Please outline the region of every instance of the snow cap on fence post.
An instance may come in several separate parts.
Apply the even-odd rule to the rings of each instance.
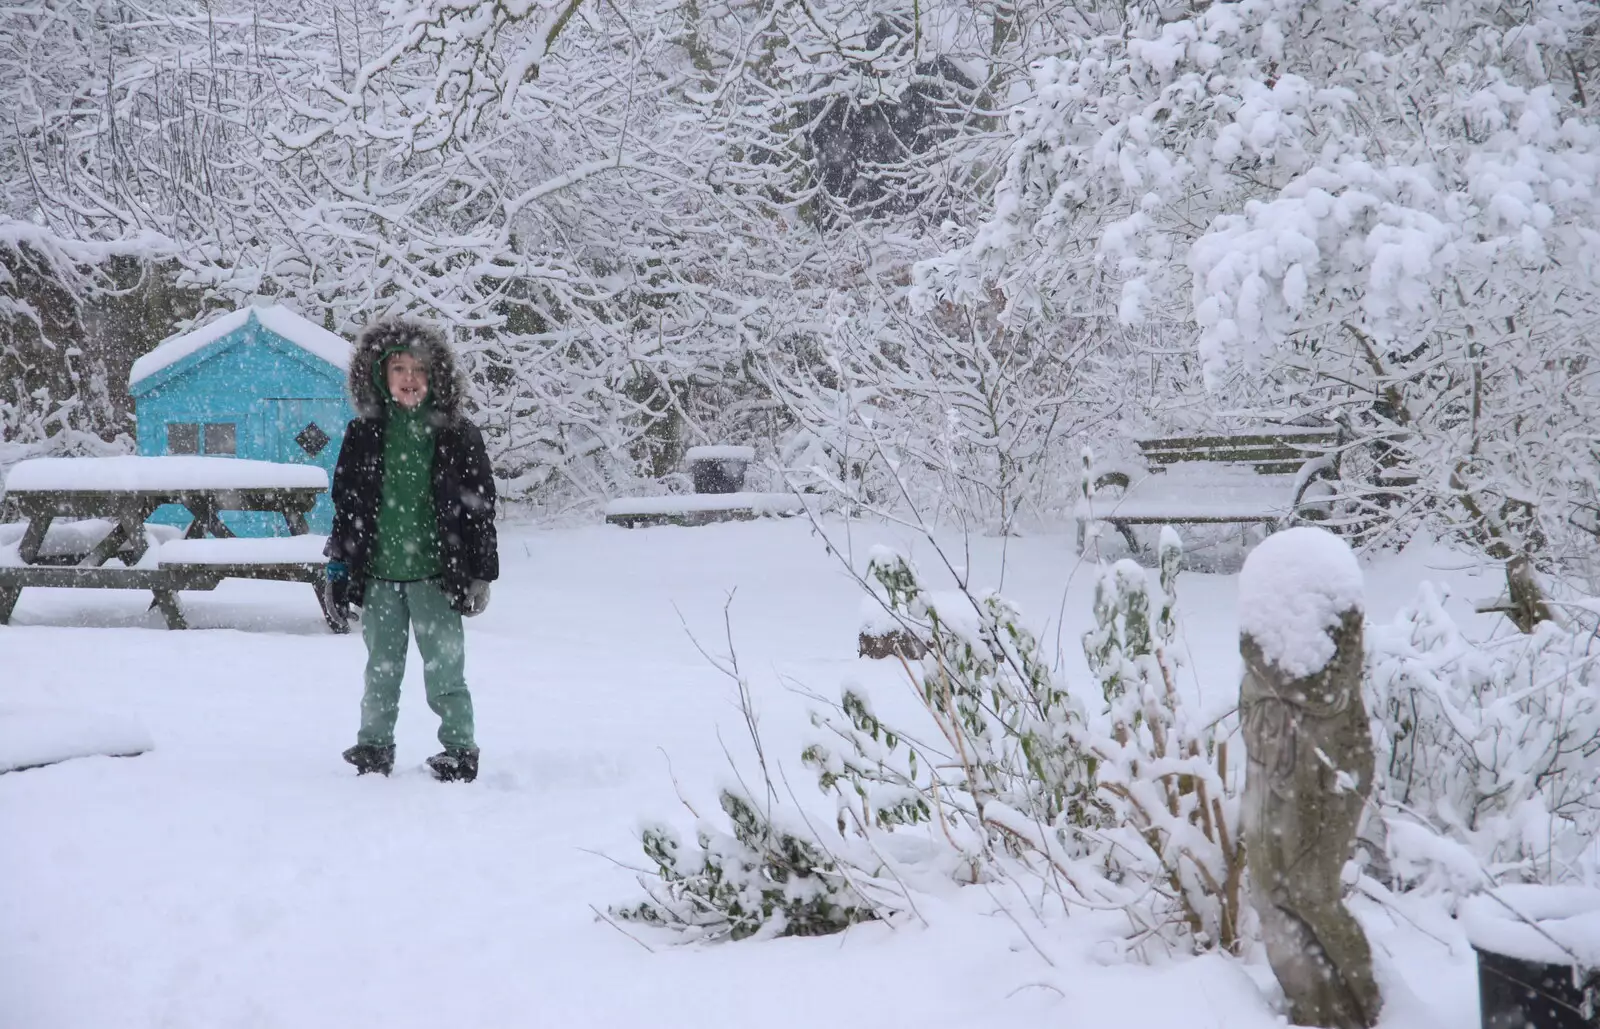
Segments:
[[[1335,655],[1335,633],[1347,612],[1361,613],[1364,609],[1363,575],[1354,553],[1342,538],[1316,527],[1296,527],[1269,536],[1248,556],[1240,575],[1238,608],[1240,633],[1253,639],[1266,660],[1297,678],[1321,671]]]

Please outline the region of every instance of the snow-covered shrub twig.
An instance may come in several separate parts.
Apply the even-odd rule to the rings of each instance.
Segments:
[[[1104,694],[1111,728],[1109,736],[1096,735],[1089,745],[1098,760],[1099,786],[1113,814],[1106,835],[1116,844],[1110,858],[1144,880],[1157,884],[1168,909],[1160,915],[1180,918],[1198,950],[1216,946],[1235,954],[1241,948],[1247,908],[1243,890],[1245,860],[1237,776],[1230,776],[1227,741],[1215,725],[1195,726],[1180,703],[1171,650],[1177,631],[1174,608],[1183,545],[1170,526],[1162,531],[1159,555],[1161,596],[1155,604],[1144,569],[1131,560],[1119,561],[1104,573],[1095,594],[1096,627],[1084,636],[1085,654]]]

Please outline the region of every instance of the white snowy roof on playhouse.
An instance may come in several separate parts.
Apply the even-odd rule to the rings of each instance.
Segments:
[[[132,365],[129,382],[131,386],[189,356],[245,325],[252,317],[263,327],[289,342],[341,369],[348,369],[352,348],[348,341],[280,305],[259,307],[244,307],[187,333],[167,339]]]

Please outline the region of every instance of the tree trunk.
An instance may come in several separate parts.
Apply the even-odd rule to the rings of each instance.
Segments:
[[[1320,671],[1298,679],[1265,659],[1257,641],[1245,634],[1240,645],[1245,665],[1240,704],[1248,760],[1243,812],[1252,901],[1257,910],[1271,966],[1291,1005],[1291,1023],[1333,1029],[1370,1029],[1377,1021],[1381,1003],[1371,967],[1371,951],[1362,929],[1342,904],[1341,871],[1352,854],[1365,800],[1374,779],[1374,753],[1360,688],[1363,663],[1362,613],[1350,609],[1334,631],[1336,654]]]

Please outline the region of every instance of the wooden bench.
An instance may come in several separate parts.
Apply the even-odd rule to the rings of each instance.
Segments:
[[[628,528],[659,525],[698,526],[717,522],[799,514],[806,510],[804,501],[798,494],[743,492],[746,468],[754,458],[754,448],[739,446],[705,446],[692,448],[685,454],[695,492],[691,494],[619,498],[608,503],[605,509],[605,522]]]
[[[1088,522],[1104,522],[1116,528],[1136,555],[1141,550],[1132,526],[1167,524],[1261,524],[1270,532],[1316,515],[1317,495],[1310,490],[1314,483],[1337,480],[1341,435],[1338,429],[1277,427],[1246,433],[1157,438],[1136,441],[1145,465],[1143,469],[1110,468],[1092,471],[1093,495],[1079,500],[1077,511],[1079,551],[1084,547]]]

